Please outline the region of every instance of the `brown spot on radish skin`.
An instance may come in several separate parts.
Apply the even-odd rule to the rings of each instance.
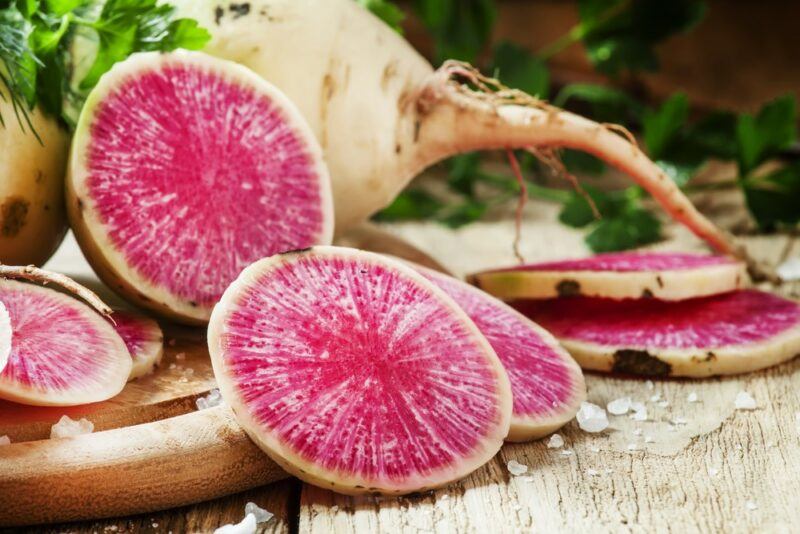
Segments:
[[[627,349],[620,349],[613,354],[614,362],[612,367],[612,371],[617,373],[646,376],[659,377],[669,376],[671,373],[671,365],[653,356],[646,351]]]
[[[717,359],[717,356],[711,351],[709,351],[706,356],[705,361],[709,362],[718,360]]]
[[[656,277],[657,285],[658,283],[659,288],[663,288],[664,286],[663,281],[660,275]]]
[[[215,9],[214,14],[214,18],[216,25],[220,25],[221,20],[224,15],[224,11],[222,7],[218,5]]]
[[[14,196],[7,199],[0,208],[0,217],[2,217],[2,222],[0,225],[0,234],[4,237],[14,237],[20,232],[25,225],[30,205],[28,201],[21,197]]]
[[[556,290],[559,297],[573,297],[581,295],[581,288],[579,283],[575,280],[561,280],[556,286]]]
[[[645,288],[642,293],[641,297],[647,299],[652,299],[654,296],[653,292],[650,289],[646,288]]]
[[[234,20],[244,16],[248,15],[250,11],[250,2],[246,3],[232,3],[229,5],[229,9],[234,15]]]
[[[381,79],[381,87],[383,91],[387,91],[390,83],[397,74],[397,63],[394,59],[386,65],[383,71]]]

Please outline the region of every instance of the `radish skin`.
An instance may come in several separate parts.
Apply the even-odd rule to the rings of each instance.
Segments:
[[[671,217],[684,224],[722,254],[744,255],[731,236],[702,216],[679,189],[638,147],[605,126],[547,105],[510,105],[488,100],[452,81],[466,66],[449,63],[436,71],[400,36],[353,0],[253,0],[246,15],[211,0],[172,0],[180,16],[195,18],[213,34],[205,52],[244,64],[280,88],[299,107],[323,147],[332,177],[337,233],[342,233],[390,203],[412,178],[431,165],[452,155],[475,150],[513,148],[572,148],[587,151],[624,172],[655,197]]]

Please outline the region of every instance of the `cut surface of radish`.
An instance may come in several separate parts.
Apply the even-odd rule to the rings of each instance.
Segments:
[[[400,494],[437,487],[467,475],[494,456],[508,433],[512,408],[509,380],[492,348],[473,323],[451,298],[408,266],[375,254],[335,247],[315,247],[309,250],[266,258],[247,268],[225,293],[213,313],[208,334],[210,353],[219,387],[243,428],[269,455],[291,473],[312,484],[350,494],[373,492]]]
[[[507,441],[525,441],[539,438],[551,433],[573,419],[581,403],[586,397],[586,387],[580,367],[551,334],[503,302],[457,279],[424,267],[413,266],[424,276],[452,297],[474,322],[495,350],[510,379],[513,400],[512,425]]]
[[[169,54],[139,53],[116,65],[98,82],[81,114],[73,144],[68,185],[68,210],[79,242],[95,270],[113,288],[137,304],[185,322],[206,322],[215,303],[244,267],[263,257],[289,250],[330,243],[333,229],[330,183],[318,143],[293,104],[281,92],[242,66],[199,53],[179,51]]]
[[[113,313],[112,317],[116,331],[122,338],[130,354],[133,365],[128,379],[132,380],[151,373],[163,356],[163,332],[156,321],[148,317],[131,312],[118,310]]]
[[[623,252],[596,255],[588,258],[531,264],[482,272],[470,276],[470,281],[482,289],[504,300],[583,296],[618,299],[635,298],[655,298],[661,300],[680,300],[724,293],[745,287],[749,282],[745,264],[727,257],[700,254],[649,252]]]
[[[8,309],[12,332],[11,351],[7,365],[0,375],[0,398],[31,405],[52,406],[69,406],[101,401],[114,396],[124,388],[132,366],[131,359],[123,341],[108,321],[85,304],[72,297],[44,287],[8,280],[0,280],[0,298]]]
[[[10,318],[8,311],[2,301],[0,301],[0,371],[2,371],[7,364],[11,349],[12,333]]]
[[[515,307],[555,335],[585,369],[641,375],[698,377],[740,373],[764,368],[789,360],[800,353],[800,303],[772,294],[756,290],[741,290],[720,295],[676,302],[662,302],[650,299],[618,301],[582,297],[578,298],[515,302]]]

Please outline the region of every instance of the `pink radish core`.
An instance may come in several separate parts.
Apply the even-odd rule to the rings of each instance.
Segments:
[[[579,387],[574,378],[575,366],[563,349],[556,350],[557,341],[544,339],[536,326],[504,303],[456,279],[428,269],[417,268],[419,272],[453,298],[472,320],[494,348],[510,379],[513,399],[513,416],[518,417],[543,417],[550,416],[568,407],[574,400]]]
[[[583,259],[567,260],[532,264],[499,270],[494,272],[513,271],[586,271],[638,272],[645,271],[684,270],[719,265],[728,265],[736,262],[729,257],[698,254],[645,252],[623,252],[602,254]]]
[[[379,483],[395,484],[453,466],[475,452],[486,437],[496,435],[503,416],[498,371],[489,361],[487,347],[461,315],[427,287],[402,272],[359,258],[310,255],[287,262],[255,279],[241,294],[224,322],[222,341],[225,368],[239,396],[257,423],[301,458],[325,469]]]
[[[743,290],[716,296],[673,302],[656,301],[648,299],[619,301],[584,297],[538,301],[520,301],[514,304],[522,312],[560,338],[609,346],[619,346],[685,349],[701,347],[708,348],[751,344],[769,339],[800,324],[800,305],[775,295],[755,290]]]
[[[267,255],[317,244],[325,224],[318,169],[306,142],[278,104],[243,83],[195,65],[177,65],[143,72],[126,79],[98,104],[91,125],[91,137],[86,164],[88,191],[109,239],[139,276],[190,303],[210,307],[245,266]]]
[[[119,375],[116,355],[122,344],[112,329],[101,331],[96,323],[89,318],[95,312],[73,298],[52,290],[12,281],[2,281],[0,285],[0,298],[8,309],[12,330],[12,345],[7,366],[0,374],[0,398],[6,388],[28,390],[50,396],[68,396],[75,392],[90,392],[95,389],[104,390],[107,383]]]

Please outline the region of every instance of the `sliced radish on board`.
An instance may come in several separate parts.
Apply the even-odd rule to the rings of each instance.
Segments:
[[[316,247],[309,250],[270,257],[248,267],[228,289],[212,314],[208,337],[214,371],[225,401],[232,407],[240,424],[261,448],[289,472],[310,483],[348,494],[374,492],[397,494],[433,489],[465,476],[495,456],[508,432],[512,408],[510,382],[491,346],[471,320],[449,296],[405,264],[371,253],[336,247]]]
[[[0,298],[8,310],[13,335],[8,363],[0,375],[0,398],[31,405],[50,406],[71,406],[101,401],[113,397],[124,388],[132,367],[131,358],[122,339],[106,319],[81,301],[54,290],[30,284],[0,279]]]
[[[553,432],[574,418],[582,401],[586,399],[586,388],[582,372],[577,364],[552,335],[503,302],[461,281],[433,270],[414,265],[415,269],[453,298],[472,320],[494,348],[510,379],[513,400],[512,425],[507,441],[525,441],[540,438]]]
[[[791,359],[800,353],[800,303],[772,294],[755,290],[741,290],[716,296],[673,302],[664,302],[648,299],[618,301],[585,297],[536,301],[519,301],[514,304],[521,312],[554,334],[584,369],[650,376],[701,377],[741,373],[765,368]]]
[[[12,333],[10,318],[8,311],[2,301],[0,301],[0,371],[2,371],[6,365],[8,361],[11,349]]]
[[[115,65],[100,81],[83,108],[74,138],[68,181],[68,211],[76,236],[91,265],[110,287],[141,306],[188,323],[205,323],[221,294],[246,266],[260,258],[285,251],[331,242],[333,226],[332,203],[328,174],[316,139],[294,105],[281,92],[244,67],[199,53],[180,51],[168,54],[141,53]]]
[[[130,354],[133,364],[129,379],[132,380],[151,373],[163,356],[163,332],[156,321],[142,315],[125,311],[115,311],[112,316],[115,328],[118,333],[122,338]]]
[[[743,288],[749,281],[746,271],[746,265],[728,257],[698,254],[651,252],[624,252],[597,255],[589,258],[532,264],[477,273],[469,277],[472,283],[484,290],[504,300],[584,296],[618,299],[635,298],[655,298],[661,300],[680,300],[723,293]]]

